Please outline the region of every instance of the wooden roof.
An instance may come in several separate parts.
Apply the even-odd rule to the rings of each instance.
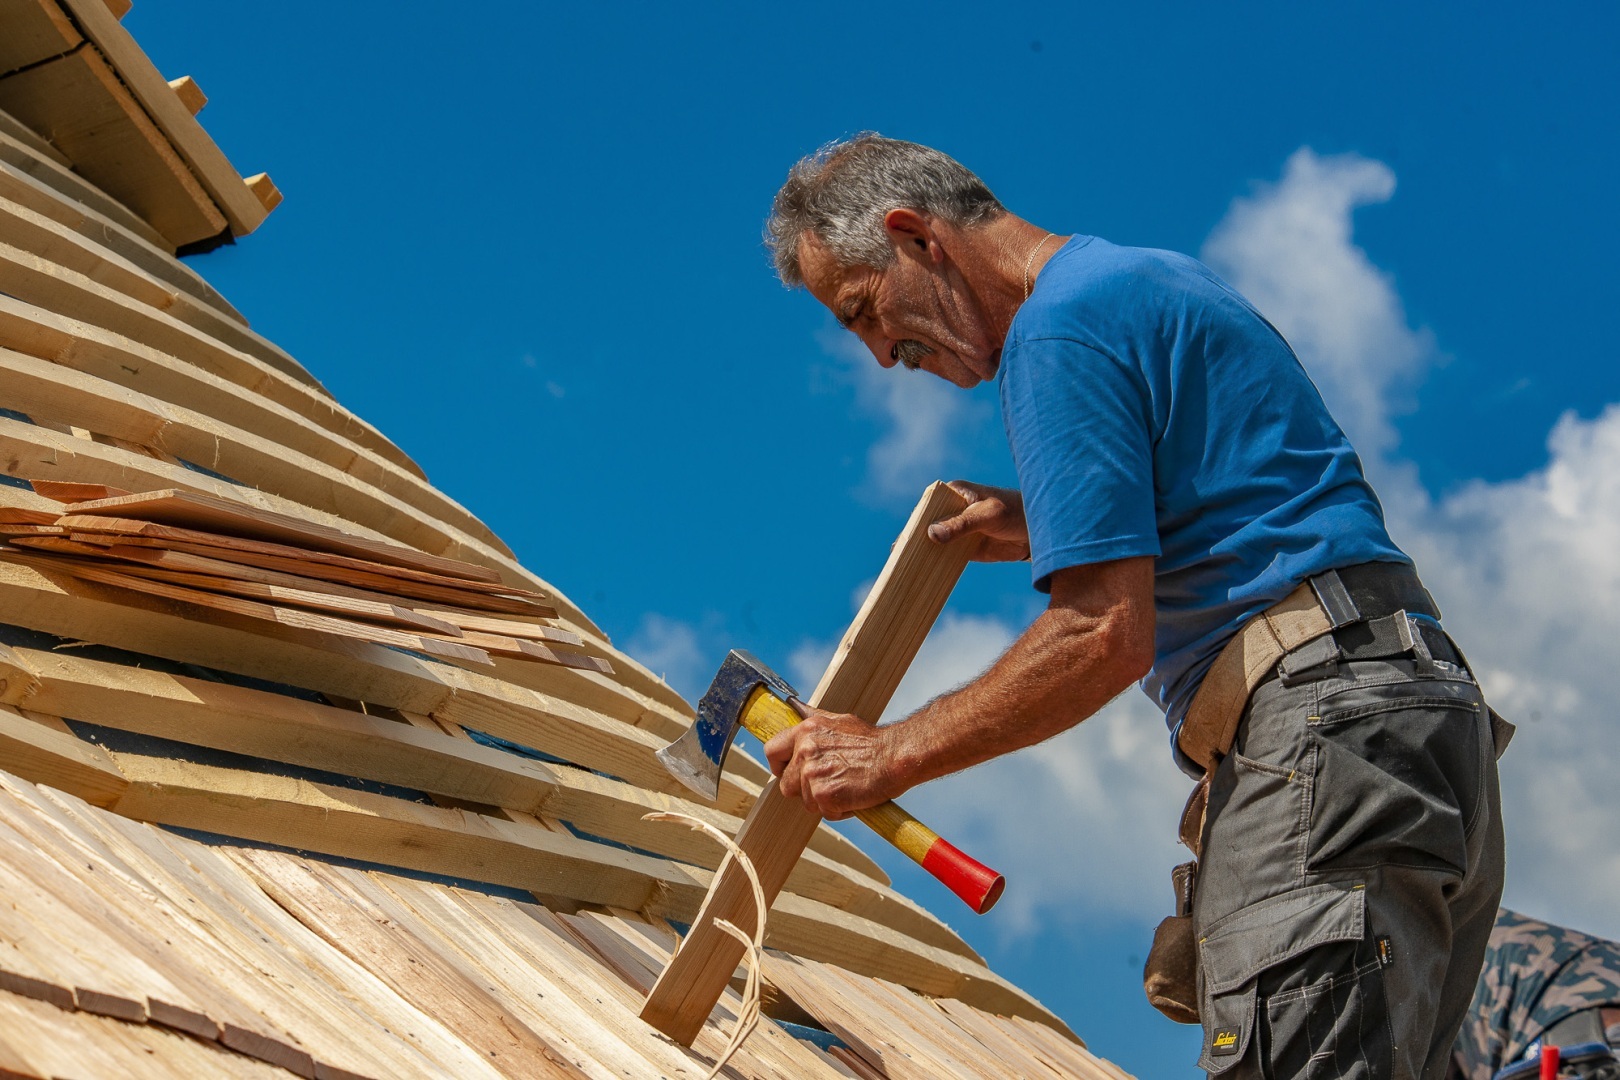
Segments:
[[[530,570],[476,517],[432,486],[404,452],[345,408],[172,253],[193,226],[245,232],[257,224],[238,177],[191,118],[153,101],[155,70],[100,0],[0,0],[0,169],[0,869],[0,1071],[23,1076],[702,1076],[728,1037],[740,1002],[732,992],[688,1051],[641,1022],[639,1004],[702,900],[721,853],[701,835],[642,817],[678,809],[734,835],[769,774],[759,762],[735,750],[716,805],[693,804],[652,754],[691,723],[691,705],[609,641],[578,607]],[[943,922],[892,889],[878,865],[838,833],[822,825],[769,917],[766,1021],[726,1068],[729,1076],[1123,1076],[1087,1053],[1058,1018],[996,974]]]
[[[244,180],[194,117],[207,99],[191,79],[166,80],[118,21],[129,5],[123,2],[115,15],[107,0],[0,0],[0,108],[46,141],[57,164],[66,164],[130,209],[147,228],[140,230],[169,250],[252,233],[282,198],[265,173]]]

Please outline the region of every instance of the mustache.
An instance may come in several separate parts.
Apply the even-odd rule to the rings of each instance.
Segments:
[[[908,339],[897,342],[893,351],[895,357],[902,366],[913,371],[919,368],[923,359],[933,353],[933,349],[917,340]]]

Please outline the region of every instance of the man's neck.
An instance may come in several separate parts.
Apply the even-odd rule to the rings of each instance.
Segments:
[[[1039,273],[1065,240],[1046,230],[1009,213],[988,224],[956,233],[955,260],[967,284],[982,305],[999,337],[1004,338],[1018,309],[1027,298]]]

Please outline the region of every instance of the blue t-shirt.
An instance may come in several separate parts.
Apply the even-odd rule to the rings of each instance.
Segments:
[[[1116,246],[1098,238],[1075,236],[1050,258],[1011,325],[999,367],[1002,411],[1026,504],[1036,589],[1049,592],[1051,573],[1072,566],[1136,556],[1155,556],[1156,660],[1142,687],[1165,711],[1173,733],[1207,669],[1234,631],[1315,572],[1368,561],[1410,562],[1387,535],[1380,506],[1350,444],[1285,340],[1250,304],[1196,260],[1176,253]]]

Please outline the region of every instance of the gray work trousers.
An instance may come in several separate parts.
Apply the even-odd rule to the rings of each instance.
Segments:
[[[1503,840],[1492,720],[1472,677],[1454,665],[1393,659],[1339,663],[1328,676],[1288,685],[1276,679],[1256,689],[1231,748],[1212,776],[1193,917],[1200,958],[1200,1008],[1205,1036],[1200,1066],[1223,1080],[1318,1078],[1440,1080],[1477,981],[1503,884]]]

